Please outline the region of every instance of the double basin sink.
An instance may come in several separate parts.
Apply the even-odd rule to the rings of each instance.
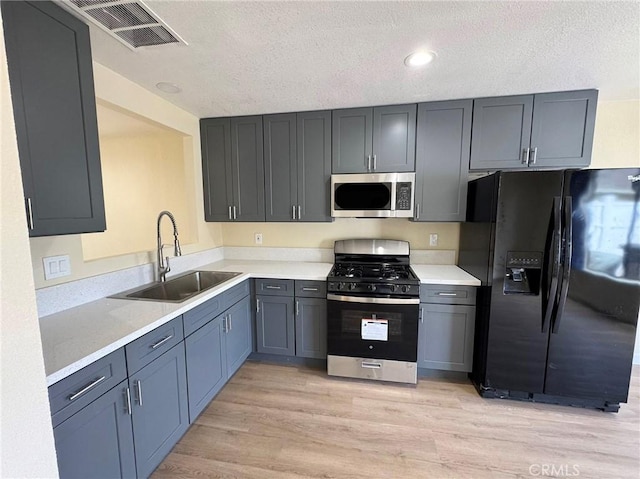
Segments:
[[[241,274],[236,272],[196,271],[192,271],[182,275],[168,280],[164,282],[157,282],[111,296],[110,298],[143,300],[180,303],[196,295],[221,284]]]

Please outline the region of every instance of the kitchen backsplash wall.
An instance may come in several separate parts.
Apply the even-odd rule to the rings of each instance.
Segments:
[[[640,167],[640,100],[634,101],[602,101],[598,102],[592,157],[591,168],[613,168]]]

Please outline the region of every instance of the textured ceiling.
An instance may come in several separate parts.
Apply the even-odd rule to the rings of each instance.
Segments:
[[[96,27],[90,27],[94,60],[200,117],[222,116],[309,110],[589,88],[600,88],[600,100],[640,99],[640,4],[636,2],[349,2],[263,2],[159,1],[147,0],[146,4],[189,43],[131,51]],[[439,57],[424,70],[410,70],[403,65],[404,56],[421,47],[436,51]],[[179,94],[165,94],[154,87],[160,81],[176,83],[183,89]]]

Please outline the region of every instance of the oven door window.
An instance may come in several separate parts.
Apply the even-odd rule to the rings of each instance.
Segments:
[[[391,210],[391,203],[392,183],[343,183],[335,186],[335,209],[340,210]]]
[[[384,305],[344,302],[332,300],[328,300],[328,354],[342,356],[384,359],[415,362],[417,358],[417,342],[419,305]]]

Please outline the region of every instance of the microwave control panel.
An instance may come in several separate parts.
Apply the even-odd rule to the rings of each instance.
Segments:
[[[411,195],[412,197],[412,184],[409,182],[398,182],[396,185],[396,210],[410,210],[412,202]]]

